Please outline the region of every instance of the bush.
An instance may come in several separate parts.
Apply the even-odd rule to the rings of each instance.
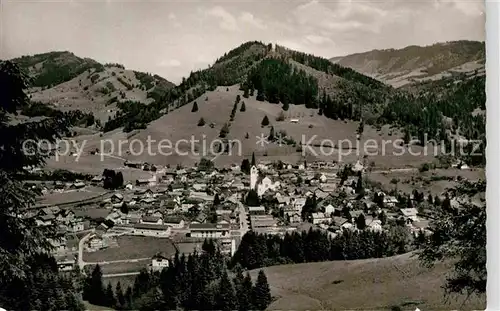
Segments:
[[[278,116],[277,118],[276,116],[276,121],[280,122],[285,120],[285,115],[283,111],[281,111],[279,115]]]
[[[313,128],[313,125],[311,124],[307,127],[309,128]]]
[[[419,169],[420,172],[424,172],[429,171],[431,167],[430,166],[428,163],[424,163],[424,165],[423,163]]]

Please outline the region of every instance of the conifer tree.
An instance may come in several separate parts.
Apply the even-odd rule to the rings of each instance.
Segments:
[[[241,105],[240,110],[241,112],[245,112],[246,110],[245,102],[243,101]]]
[[[366,222],[364,214],[361,213],[356,219],[356,227],[360,230],[364,230],[366,227]]]
[[[271,302],[272,297],[271,296],[270,288],[268,283],[267,278],[263,270],[260,270],[253,290],[253,306],[258,310],[264,310],[268,307]]]
[[[247,271],[247,273],[242,283],[241,287],[239,291],[237,291],[238,303],[238,310],[243,311],[249,311],[254,309],[252,303],[253,284],[249,273]]]
[[[108,283],[105,296],[106,296],[106,306],[110,307],[114,307],[116,304],[116,300],[112,287],[111,283]]]
[[[270,123],[268,118],[267,115],[263,118],[263,119],[261,123],[261,126],[268,126],[269,124]]]
[[[116,285],[115,292],[116,292],[117,304],[120,308],[122,308],[124,307],[126,303],[125,296],[122,289],[120,280],[118,281]]]
[[[191,112],[197,112],[198,110],[198,106],[196,100],[193,104]]]
[[[217,309],[224,311],[230,311],[237,310],[237,298],[234,290],[233,285],[226,271],[224,271],[221,279],[219,283],[218,291],[216,301]]]
[[[251,166],[255,166],[256,165],[256,161],[254,152],[252,152]]]

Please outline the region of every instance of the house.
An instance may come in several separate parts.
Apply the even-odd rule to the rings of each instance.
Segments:
[[[252,215],[254,216],[250,216],[250,223],[252,230],[259,229],[268,229],[277,227],[277,222],[273,217],[272,215]]]
[[[140,224],[160,225],[163,225],[164,223],[162,218],[161,217],[149,216],[143,216],[140,220]]]
[[[86,184],[85,183],[80,181],[81,182],[76,182],[71,184],[70,188],[79,189],[84,188]]]
[[[291,198],[288,196],[280,195],[282,194],[278,193],[276,195],[277,202],[278,200],[279,207],[283,207],[289,204],[290,204]]]
[[[178,217],[166,217],[164,220],[164,224],[165,224],[172,227],[174,229],[180,229],[184,228],[185,224],[185,222],[182,218]]]
[[[123,200],[123,195],[120,193],[114,193],[111,197],[111,202],[114,203],[122,202]]]
[[[207,184],[196,183],[192,185],[192,188],[197,191],[205,191],[207,187]]]
[[[144,164],[142,162],[132,161],[125,161],[124,165],[128,167],[140,169],[142,169],[142,168]]]
[[[313,224],[330,223],[332,218],[325,216],[325,214],[321,212],[316,212],[318,213],[312,213],[312,222]]]
[[[383,230],[382,226],[382,222],[378,219],[374,219],[376,220],[372,220],[369,224],[367,220],[366,229],[368,230],[375,231],[379,232]]]
[[[162,253],[158,253],[154,255],[151,260],[151,270],[154,271],[160,271],[164,269],[169,267],[169,258],[165,255]]]
[[[58,271],[71,271],[74,269],[76,261],[74,257],[60,257],[62,258],[58,258],[56,262],[57,262]]]
[[[230,237],[230,224],[219,224],[205,223],[203,224],[190,224],[190,236],[198,238],[213,238]]]
[[[171,233],[171,227],[166,225],[160,224],[140,223],[133,226],[133,234],[135,235],[144,236],[148,236],[161,238],[165,238],[170,237]]]
[[[91,179],[91,184],[96,185],[98,185],[102,183],[104,179],[105,178],[101,175],[97,176],[96,176]]]
[[[103,240],[102,236],[95,235],[90,239],[87,242],[88,247],[89,251],[93,251],[101,249],[105,247],[104,238]]]
[[[302,209],[306,202],[306,198],[296,198],[293,203],[295,210],[299,212],[303,210]]]
[[[326,210],[324,212],[326,216],[330,216],[334,213],[335,209],[332,204],[329,204],[323,208]]]
[[[384,196],[383,202],[386,207],[395,207],[395,205],[399,202],[396,197],[392,196]]]
[[[42,215],[37,217],[35,221],[37,226],[48,226],[52,225],[54,220],[55,220],[55,216],[53,214],[49,214],[47,215]]]
[[[401,209],[400,210],[400,214],[403,215],[403,216],[408,223],[408,221],[415,222],[419,221],[419,220],[417,216],[418,212],[417,209],[413,208],[403,208]]]
[[[255,206],[249,206],[248,208],[250,216],[251,215],[264,215],[265,213],[265,207],[263,206],[253,207]]]
[[[296,213],[289,214],[289,219],[290,223],[298,223],[302,222],[302,219],[300,214],[295,212]]]

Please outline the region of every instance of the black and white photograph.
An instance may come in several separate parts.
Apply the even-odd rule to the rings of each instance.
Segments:
[[[498,46],[487,26],[495,23],[486,7],[499,7],[480,0],[145,0],[0,0],[0,311],[237,310],[364,310],[411,311],[484,310],[493,293],[489,276],[499,274],[487,250],[486,166],[488,162],[488,185],[498,172],[489,171],[498,156],[490,127],[499,120],[488,109],[498,104],[488,92],[498,92]],[[488,245],[499,243],[490,237],[492,216],[488,209]],[[488,195],[488,207],[499,202]],[[486,150],[488,110],[488,158]]]

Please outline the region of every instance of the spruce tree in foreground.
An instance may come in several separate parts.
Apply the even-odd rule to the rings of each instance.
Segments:
[[[253,304],[256,310],[264,310],[270,305],[272,299],[270,290],[266,275],[263,270],[260,270],[253,290]]]
[[[237,291],[238,303],[238,310],[243,311],[255,310],[252,304],[252,300],[253,284],[249,273],[247,271],[247,273],[241,285],[241,289]]]
[[[117,301],[117,305],[121,308],[123,308],[124,307],[126,303],[125,296],[122,289],[121,284],[120,282],[117,282],[115,290]]]
[[[110,307],[114,307],[116,304],[116,300],[112,287],[111,283],[108,283],[105,296],[106,302],[106,306]]]
[[[68,121],[61,116],[56,116],[37,121],[33,121],[11,124],[11,117],[21,108],[30,105],[30,100],[26,92],[30,84],[29,79],[14,62],[0,60],[0,209],[0,306],[8,310],[83,310],[83,304],[77,299],[76,290],[53,265],[41,265],[38,259],[41,255],[46,261],[55,261],[52,256],[46,256],[53,248],[48,239],[54,236],[57,228],[36,226],[35,217],[24,217],[24,211],[35,203],[35,199],[40,193],[25,186],[19,175],[25,173],[24,166],[41,167],[47,157],[36,148],[27,151],[22,144],[29,140],[36,144],[27,144],[34,146],[43,139],[53,144],[64,133],[68,132]]]
[[[219,283],[218,291],[216,300],[217,310],[228,311],[237,310],[237,299],[234,290],[233,285],[226,271],[224,271],[221,279]]]

